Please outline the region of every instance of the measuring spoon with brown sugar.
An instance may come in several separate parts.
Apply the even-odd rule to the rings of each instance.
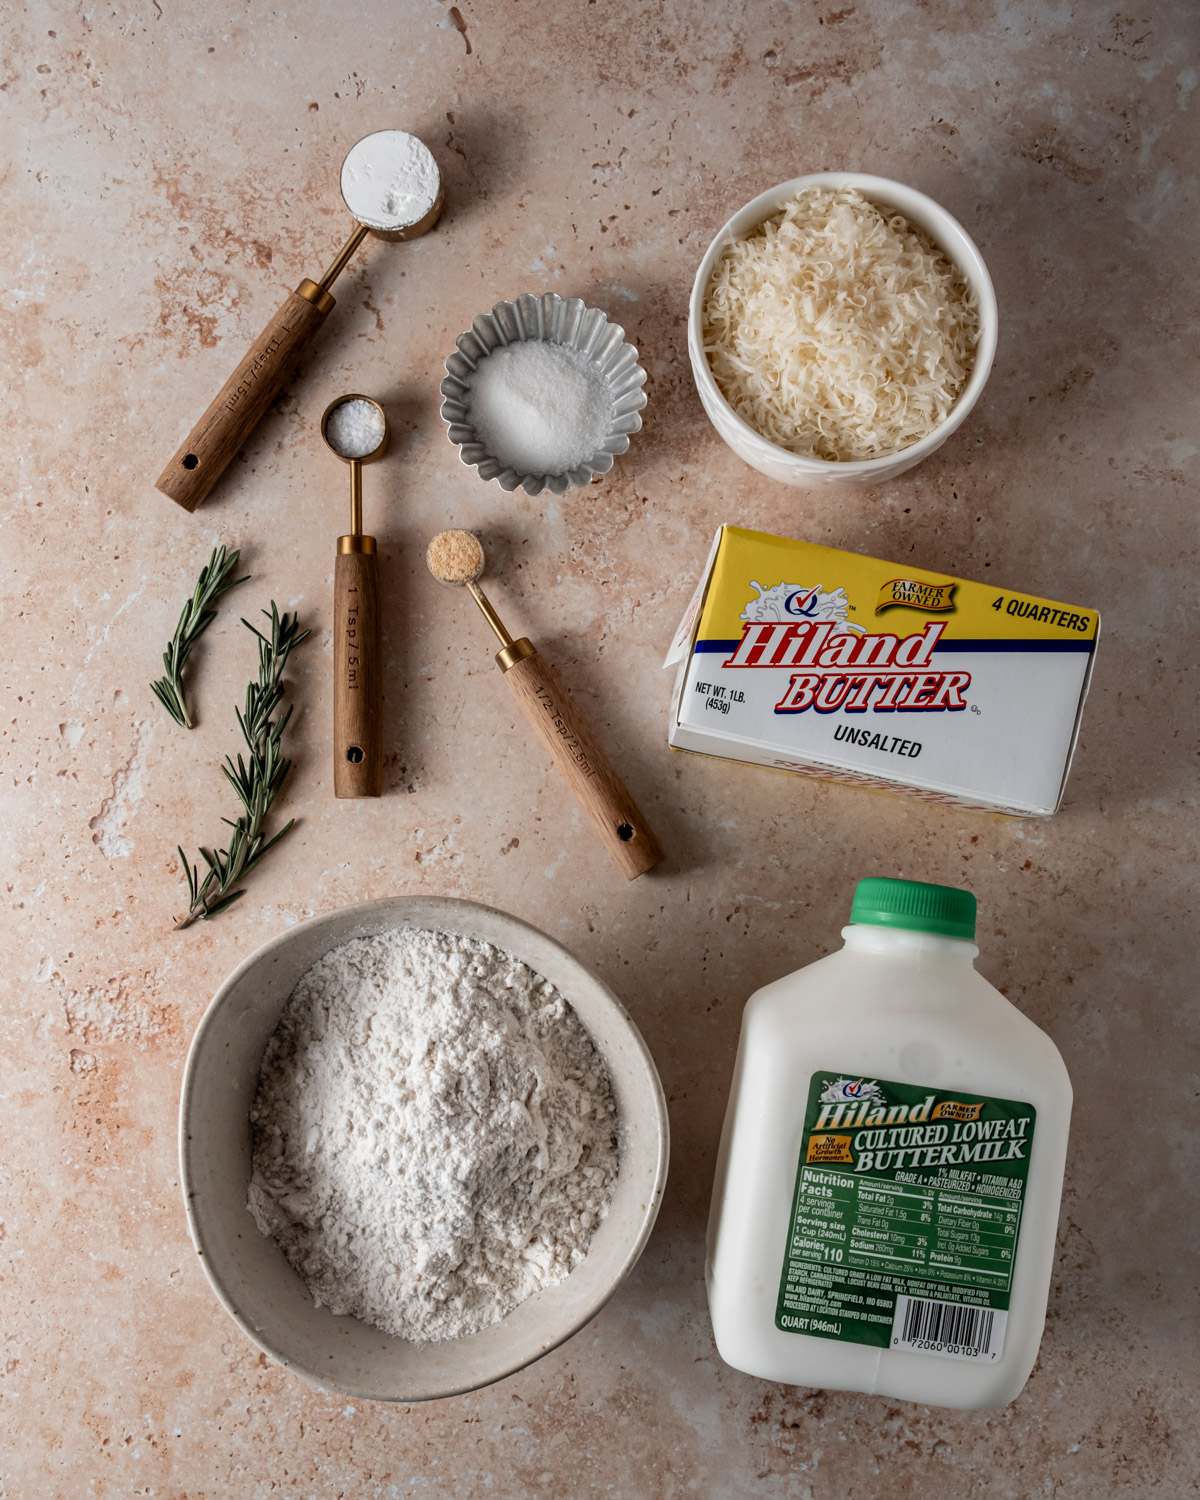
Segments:
[[[464,530],[439,532],[429,543],[426,558],[428,569],[442,583],[468,589],[502,645],[495,658],[517,703],[592,824],[608,852],[627,879],[634,879],[665,859],[664,850],[585,720],[550,666],[526,637],[514,641],[479,585],[486,561],[480,538]]]

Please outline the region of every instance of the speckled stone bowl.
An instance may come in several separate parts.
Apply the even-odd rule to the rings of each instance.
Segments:
[[[656,1067],[637,1028],[613,993],[569,951],[540,931],[513,916],[473,902],[445,897],[396,897],[350,906],[310,920],[277,936],[244,961],[220,987],[198,1027],[187,1059],[180,1110],[181,1180],[191,1238],[216,1296],[245,1334],[275,1361],[318,1385],[356,1398],[410,1402],[460,1394],[510,1375],[570,1338],[602,1308],[637,1261],[655,1222],[667,1175],[669,1122]],[[535,1294],[493,1327],[457,1340],[421,1346],[381,1332],[356,1319],[319,1308],[274,1241],[260,1234],[245,1203],[253,1159],[249,1111],[255,1095],[263,1050],[297,981],[325,951],[354,938],[405,926],[444,931],[487,941],[513,954],[552,982],[574,1008],[607,1065],[617,1104],[620,1158],[614,1197],[582,1263],[561,1283]]]
[[[564,299],[551,292],[538,297],[528,294],[496,304],[490,313],[475,318],[470,329],[457,337],[456,351],[445,360],[446,376],[439,389],[444,398],[441,414],[463,463],[476,469],[482,480],[495,479],[506,492],[522,487],[531,497],[547,489],[560,496],[573,486],[586,485],[594,475],[609,472],[616,457],[628,450],[630,435],[642,427],[640,413],[648,401],[643,387],[647,374],[638,362],[638,349],[626,342],[623,328],[611,322],[601,310],[587,307],[579,298]],[[482,445],[470,420],[467,399],[470,380],[480,362],[498,347],[533,340],[562,344],[584,352],[602,372],[613,400],[614,414],[611,430],[600,448],[576,468],[557,474],[526,474],[503,465]]]

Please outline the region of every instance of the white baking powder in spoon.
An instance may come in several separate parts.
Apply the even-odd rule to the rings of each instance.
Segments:
[[[441,187],[440,174],[432,154],[420,139],[404,131],[388,130],[373,133],[358,141],[344,160],[341,176],[342,197],[356,220],[374,229],[394,233],[415,225],[433,210]]]
[[[418,1343],[469,1335],[496,1322],[532,1294],[563,1279],[582,1259],[611,1199],[618,1166],[615,1106],[606,1068],[574,1011],[550,983],[507,952],[469,938],[420,929],[400,929],[350,941],[324,955],[298,982],[265,1052],[252,1113],[253,1169],[247,1204],[261,1232],[274,1237],[319,1304]]]

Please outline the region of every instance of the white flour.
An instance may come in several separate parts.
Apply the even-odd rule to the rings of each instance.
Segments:
[[[341,189],[344,201],[355,219],[375,229],[395,231],[415,225],[432,210],[440,190],[440,173],[432,154],[422,141],[407,132],[392,130],[373,133],[360,140],[345,158],[341,175]]]
[[[616,1113],[606,1069],[577,1016],[550,983],[507,952],[470,939],[419,929],[402,929],[349,942],[325,954],[300,980],[265,1051],[251,1119],[255,1151],[247,1204],[261,1232],[276,1239],[318,1303],[419,1343],[454,1338],[488,1327],[537,1290],[561,1280],[582,1260],[597,1223],[606,1215],[617,1173]]]

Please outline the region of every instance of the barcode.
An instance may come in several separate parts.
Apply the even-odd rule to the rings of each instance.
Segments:
[[[892,1349],[931,1354],[974,1361],[993,1361],[999,1358],[1003,1346],[1007,1311],[908,1297],[900,1294],[897,1299],[891,1342]]]

